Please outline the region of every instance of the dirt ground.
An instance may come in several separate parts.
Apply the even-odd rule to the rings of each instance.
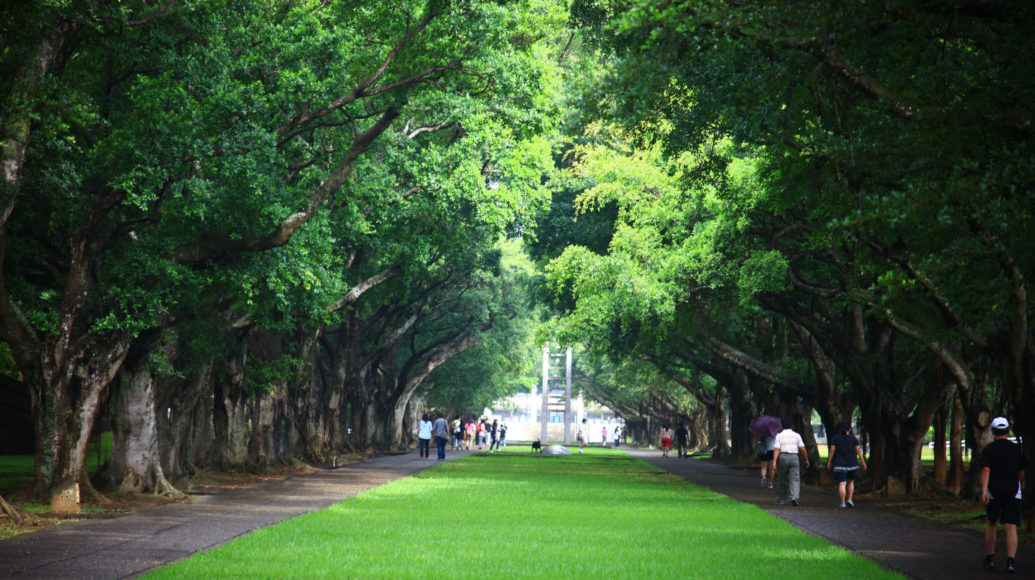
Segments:
[[[951,496],[920,496],[892,499],[872,498],[872,502],[883,506],[888,509],[923,518],[931,519],[952,527],[984,533],[986,519],[984,506],[975,501],[966,500]],[[1035,549],[1035,532],[1028,525],[1023,525],[1018,528],[1018,542]],[[1003,533],[1000,525],[999,534]]]
[[[260,474],[237,472],[199,472],[191,479],[185,496],[180,498],[151,494],[140,494],[113,492],[100,494],[106,499],[106,503],[92,502],[82,502],[82,513],[67,515],[55,514],[45,510],[46,506],[28,497],[26,492],[15,493],[4,498],[11,504],[28,512],[30,521],[18,527],[4,514],[0,513],[0,540],[16,535],[44,529],[67,521],[118,517],[145,508],[179,502],[191,502],[193,497],[220,493],[294,475],[314,472],[317,468],[305,465],[272,467],[267,473]],[[353,461],[362,460],[354,457]]]

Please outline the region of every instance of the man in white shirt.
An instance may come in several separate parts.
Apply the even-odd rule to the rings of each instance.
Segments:
[[[803,440],[800,435],[792,429],[793,421],[788,417],[784,417],[781,421],[783,430],[775,436],[772,465],[773,469],[777,475],[777,504],[783,505],[789,497],[793,506],[799,505],[800,483],[800,462],[802,458],[806,469],[810,465],[805,446]]]

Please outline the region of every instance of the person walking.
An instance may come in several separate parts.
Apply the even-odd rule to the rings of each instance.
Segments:
[[[680,425],[675,432],[675,438],[677,449],[677,453],[679,457],[686,458],[688,455],[689,432],[685,425]]]
[[[783,505],[789,497],[791,504],[798,507],[800,492],[800,465],[802,461],[807,469],[810,464],[803,440],[800,435],[792,429],[793,423],[791,417],[786,417],[781,420],[782,429],[775,437],[772,467],[777,475],[777,504]]]
[[[759,438],[757,457],[760,463],[761,487],[766,488],[773,489],[775,480],[775,470],[771,468],[773,453],[775,442],[775,436],[767,435]]]
[[[490,440],[489,449],[490,453],[494,453],[494,447],[497,451],[499,448],[499,424],[498,420],[494,419],[490,429]]]
[[[608,430],[606,425],[602,427],[602,446],[606,448],[608,442],[607,438]]]
[[[577,434],[577,439],[579,443],[579,453],[584,453],[583,449],[586,444],[586,440],[588,436],[588,426],[587,419],[583,418],[581,422],[580,427]]]
[[[1015,570],[1015,559],[1018,543],[1017,528],[1021,521],[1021,492],[1024,480],[1024,471],[1027,465],[1026,460],[1020,446],[1008,439],[1010,424],[1006,417],[996,417],[990,425],[995,439],[981,451],[981,477],[982,501],[986,508],[985,549],[986,553],[984,567],[991,571],[995,566],[994,558],[998,520],[1004,524],[1006,548],[1006,570],[1012,574]]]
[[[463,451],[464,433],[464,422],[461,416],[457,415],[452,424],[452,448],[459,451]]]
[[[620,446],[621,438],[621,428],[618,426],[616,426],[613,433],[614,441],[614,445],[616,449]]]
[[[482,418],[479,426],[478,443],[478,449],[480,450],[484,447],[489,447],[490,426],[486,418]]]
[[[507,446],[506,436],[507,430],[507,425],[501,422],[499,430],[499,442],[497,446],[497,450],[502,446]]]
[[[445,449],[449,434],[449,427],[448,422],[440,411],[433,423],[433,435],[437,444],[438,460],[445,460]]]
[[[661,431],[661,446],[664,457],[667,457],[672,444],[673,432],[668,425],[664,425]]]
[[[467,422],[465,429],[466,429],[464,442],[467,450],[469,451],[474,443],[475,435],[477,428],[477,423],[473,420],[474,416],[472,414],[472,420]]]
[[[430,442],[432,435],[432,424],[427,413],[424,413],[421,418],[418,428],[418,443],[420,460],[429,458],[430,452]]]
[[[865,459],[858,440],[852,433],[852,428],[850,422],[845,422],[840,425],[840,432],[832,438],[828,447],[828,460],[827,469],[833,471],[835,480],[838,485],[838,492],[840,500],[839,508],[855,507],[853,499],[855,473],[859,467],[857,459],[861,462],[863,471],[867,469]]]

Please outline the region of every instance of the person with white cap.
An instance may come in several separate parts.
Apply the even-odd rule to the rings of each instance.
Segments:
[[[1015,571],[1015,558],[1018,544],[1017,527],[1021,522],[1021,492],[1023,485],[1026,460],[1020,446],[1008,439],[1010,424],[1006,417],[996,417],[990,425],[995,438],[993,442],[983,448],[981,455],[981,475],[982,501],[986,506],[987,517],[985,535],[986,556],[984,564],[986,569],[995,569],[994,555],[998,520],[1004,523],[1007,555],[1006,570],[1011,573]]]

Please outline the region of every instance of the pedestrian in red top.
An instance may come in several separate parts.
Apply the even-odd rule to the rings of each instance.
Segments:
[[[661,431],[661,445],[664,457],[667,457],[672,443],[673,432],[668,425],[664,425]]]

